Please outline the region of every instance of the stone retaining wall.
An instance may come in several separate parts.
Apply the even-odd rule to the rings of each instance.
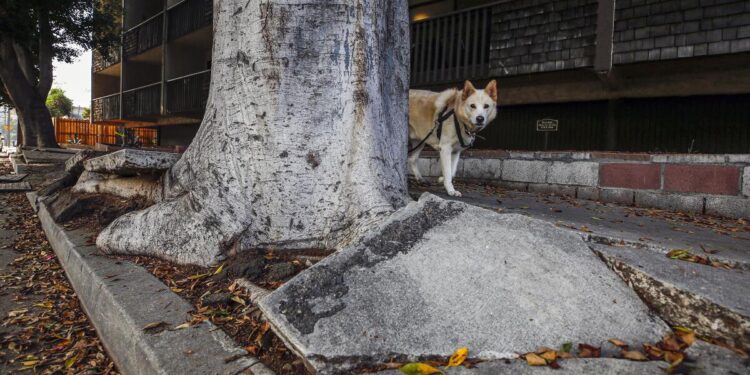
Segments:
[[[692,154],[653,154],[598,152],[516,152],[475,150],[464,153],[459,164],[457,174],[458,179],[487,181],[516,190],[545,193],[556,193],[584,199],[655,208],[675,210],[739,218],[750,218],[750,154],[714,155]],[[440,177],[440,169],[437,153],[423,153],[420,163],[420,170],[425,177]]]

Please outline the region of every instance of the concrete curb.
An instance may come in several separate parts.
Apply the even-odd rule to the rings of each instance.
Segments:
[[[36,210],[42,226],[82,305],[108,352],[122,374],[247,374],[270,375],[275,374],[256,358],[250,356],[219,328],[208,322],[189,328],[174,331],[175,327],[187,321],[193,306],[172,291],[159,280],[143,268],[129,262],[123,262],[99,255],[95,246],[87,244],[86,235],[90,234],[83,230],[67,231],[55,223],[44,204],[37,201],[37,194],[32,192],[26,196]],[[144,332],[143,327],[152,322],[163,322],[164,331],[156,333]]]

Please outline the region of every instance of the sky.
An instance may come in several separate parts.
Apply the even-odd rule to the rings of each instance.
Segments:
[[[54,61],[54,73],[53,88],[60,88],[64,90],[66,94],[73,102],[75,106],[90,107],[91,97],[91,52],[90,50],[83,53],[75,60],[70,64]]]

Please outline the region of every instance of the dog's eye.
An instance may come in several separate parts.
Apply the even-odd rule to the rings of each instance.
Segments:
[[[470,106],[472,109],[476,109],[476,105],[475,104],[471,104]]]
[[[484,107],[484,109],[488,109],[490,106],[487,104],[485,104]]]

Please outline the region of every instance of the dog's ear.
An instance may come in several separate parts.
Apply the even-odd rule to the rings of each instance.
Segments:
[[[472,83],[469,80],[465,81],[464,87],[462,95],[462,100],[465,100],[475,92],[476,90]]]
[[[496,80],[492,80],[486,87],[484,91],[487,95],[491,97],[493,101],[497,102],[498,93],[497,84]]]

